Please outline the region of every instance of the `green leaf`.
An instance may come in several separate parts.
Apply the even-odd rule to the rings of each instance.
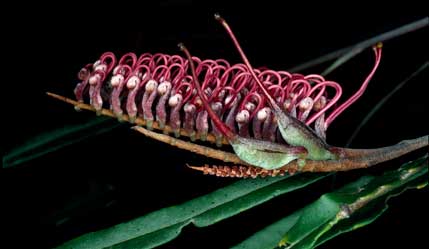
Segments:
[[[342,233],[354,230],[365,225],[369,224],[380,216],[387,208],[386,202],[390,197],[401,193],[407,189],[412,188],[419,188],[427,185],[428,179],[428,155],[404,165],[397,170],[387,172],[378,177],[370,176],[365,176],[354,182],[334,192],[322,195],[317,201],[274,223],[253,235],[233,248],[256,248],[261,249],[270,248],[274,248],[280,245],[290,248],[313,248]]]
[[[361,53],[364,49],[363,47],[353,47],[355,48],[351,48],[350,51],[349,51],[345,53],[340,57],[333,62],[330,66],[321,73],[322,76],[326,76],[345,63],[349,60]]]
[[[189,201],[179,205],[166,208],[153,212],[139,218],[99,231],[86,234],[70,241],[58,248],[104,248],[108,247],[115,248],[150,248],[167,242],[176,237],[180,232],[183,227],[191,223],[199,227],[207,226],[232,216],[269,200],[277,196],[308,185],[329,175],[327,174],[299,174],[299,175],[270,178],[248,179],[239,181],[231,185],[208,194]]]
[[[3,157],[3,168],[9,168],[34,159],[69,145],[76,143],[85,139],[111,130],[114,128],[119,126],[120,124],[107,117],[97,117],[99,118],[92,119],[86,123],[64,127],[50,132],[45,133],[28,140],[26,143],[19,147],[14,149]]]
[[[378,35],[348,47],[340,49],[307,62],[301,64],[287,70],[287,71],[291,72],[295,72],[302,71],[306,69],[326,62],[340,57],[348,53],[350,53],[344,57],[339,61],[334,63],[330,69],[324,73],[329,73],[337,67],[346,61],[352,58],[359,53],[359,51],[363,50],[374,45],[378,42],[382,42],[398,37],[416,30],[421,29],[428,26],[429,22],[429,18],[426,17],[411,23],[402,26],[395,29]]]
[[[423,65],[422,65],[415,71],[409,76],[405,79],[403,80],[393,89],[379,101],[377,103],[375,106],[371,107],[371,109],[365,116],[356,128],[353,133],[348,140],[345,147],[349,147],[360,131],[368,122],[374,115],[390,98],[406,84],[415,77],[422,72],[428,67],[429,63],[427,60]]]
[[[378,200],[369,203],[363,207],[358,210],[348,219],[344,219],[338,222],[335,227],[324,234],[317,240],[316,246],[320,245],[333,238],[343,233],[349,232],[370,224],[382,215],[388,208],[387,201],[392,197],[396,196],[409,189],[420,189],[426,186],[428,181],[428,174],[418,176],[418,177],[413,180],[406,183],[400,187],[393,190],[386,196],[382,197]],[[425,167],[427,168],[427,163]]]
[[[366,210],[359,210],[359,213],[354,214],[350,219],[346,219],[342,220],[337,224],[335,225],[334,229],[331,229],[325,233],[322,234],[317,241],[316,246],[320,245],[333,238],[343,233],[352,231],[359,228],[367,225],[371,223],[383,214],[387,209],[389,207],[382,202],[378,203],[373,203],[369,204],[362,209]],[[314,240],[310,241],[313,245]]]
[[[115,245],[108,248],[121,249],[127,249],[148,248],[153,248],[171,240],[177,237],[180,233],[183,227],[191,223],[191,220],[186,220],[175,225],[150,233],[145,236],[141,236]]]

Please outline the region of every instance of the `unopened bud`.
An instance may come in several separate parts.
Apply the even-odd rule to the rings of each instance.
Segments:
[[[302,112],[303,111],[307,110],[311,108],[313,104],[313,100],[309,97],[305,97],[307,98],[302,99],[299,104],[299,108]]]
[[[172,96],[169,99],[168,103],[170,107],[174,107],[177,106],[182,99],[182,95],[180,94],[176,94]]]
[[[255,108],[255,104],[251,103],[252,102],[248,102],[245,104],[245,108],[250,112],[254,110]]]
[[[184,110],[185,112],[190,113],[195,112],[196,110],[196,106],[192,104],[187,103],[186,105],[185,103]]]
[[[154,80],[152,79],[148,81],[145,86],[145,91],[149,93],[153,92],[156,88],[157,86],[157,82]]]
[[[124,79],[124,76],[120,74],[116,74],[118,75],[114,75],[111,79],[111,85],[114,87],[116,87],[123,83]]]
[[[257,119],[261,121],[264,121],[267,117],[270,112],[270,109],[267,107],[266,107],[262,108],[262,109],[258,111],[257,115]]]
[[[326,97],[322,96],[314,103],[313,108],[314,111],[318,111],[325,107],[326,105],[326,101],[327,103]]]
[[[157,88],[158,94],[163,95],[171,88],[171,83],[167,81],[162,82]]]
[[[132,89],[136,87],[140,82],[140,80],[137,76],[133,76],[129,78],[127,82],[127,87],[128,89]]]
[[[249,113],[247,110],[241,110],[236,116],[236,122],[241,123],[245,123],[249,121],[250,114]]]
[[[101,71],[105,72],[107,69],[107,65],[103,63],[102,63],[98,65],[93,69],[96,71],[98,70]]]
[[[89,83],[90,85],[94,85],[98,83],[97,82],[101,79],[101,76],[97,73],[95,74],[89,78]]]

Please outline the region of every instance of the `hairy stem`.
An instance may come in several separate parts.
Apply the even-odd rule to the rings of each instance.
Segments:
[[[356,169],[365,168],[376,165],[380,163],[394,159],[421,148],[428,146],[428,136],[425,136],[410,140],[405,140],[395,145],[374,149],[361,149],[333,148],[342,154],[341,159],[335,160],[326,160],[322,161],[306,160],[304,166],[300,164],[297,160],[291,162],[283,167],[276,169],[282,172],[325,172],[346,171]],[[211,172],[208,166],[198,167],[192,166],[193,169],[199,170],[205,172]],[[216,168],[217,171],[222,170],[221,174],[227,171],[230,171],[231,166],[224,166],[221,168]],[[249,166],[248,167],[256,168],[257,167]],[[217,172],[213,172],[215,175]]]

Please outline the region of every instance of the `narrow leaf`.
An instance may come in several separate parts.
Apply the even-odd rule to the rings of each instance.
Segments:
[[[306,69],[323,63],[342,56],[347,53],[351,51],[357,51],[365,49],[372,46],[378,42],[383,42],[400,36],[408,33],[428,26],[429,22],[429,18],[426,17],[398,28],[381,34],[351,46],[337,50],[328,54],[322,56],[289,69],[288,71],[295,72],[301,71]],[[349,58],[353,57],[353,53],[352,56]]]
[[[121,243],[114,245],[109,248],[116,249],[130,249],[149,248],[153,248],[171,240],[177,237],[180,233],[183,227],[191,223],[191,219],[186,221],[182,222],[160,230],[151,233],[146,236],[141,236]]]
[[[111,130],[121,124],[113,121],[110,118],[100,117],[91,120],[86,123],[64,127],[50,132],[44,133],[29,140],[24,144],[14,149],[3,157],[3,168],[9,168],[34,159],[67,146],[78,142],[92,136],[98,135]]]
[[[363,51],[364,49],[360,47],[355,47],[337,59],[326,69],[320,74],[323,76],[325,76],[329,74],[346,62],[354,57]]]
[[[341,234],[355,230],[362,227],[370,224],[382,215],[388,208],[387,201],[391,198],[400,194],[409,189],[418,189],[422,188],[426,186],[428,181],[427,168],[427,162],[426,164],[426,173],[418,176],[399,187],[399,185],[396,189],[392,189],[387,195],[381,197],[378,201],[376,196],[370,197],[373,201],[364,206],[358,210],[348,219],[343,219],[338,222],[333,228],[318,235],[318,239],[312,245],[318,246],[335,237]]]
[[[215,223],[239,213],[269,200],[277,196],[308,185],[327,176],[327,174],[298,174],[300,175],[269,178],[241,180],[231,185],[177,206],[168,207],[148,214],[144,216],[122,224],[103,230],[83,235],[62,245],[58,248],[104,248],[108,247],[119,248],[151,248],[157,245],[167,242],[177,236],[185,225],[193,223],[197,226],[207,226]]]
[[[359,133],[362,128],[374,115],[389,99],[407,83],[428,67],[429,63],[427,61],[408,77],[401,82],[376,104],[360,123],[354,131],[350,138],[349,138],[347,142],[346,147],[350,146],[352,142],[356,137]]]
[[[276,222],[253,235],[233,248],[274,248],[278,246],[287,246],[287,248],[313,248],[342,233],[353,230],[371,223],[374,220],[380,216],[387,208],[386,201],[392,196],[400,193],[409,188],[415,188],[423,184],[427,184],[428,174],[428,155],[404,165],[397,170],[387,172],[380,177],[365,176],[354,182],[334,192],[323,195],[315,202]]]
[[[327,176],[326,174],[303,174],[298,177],[292,177],[286,180],[274,183],[257,191],[252,192],[242,197],[235,200],[235,201],[226,203],[214,209],[208,211],[196,217],[193,222],[196,226],[201,227],[208,226],[258,205],[263,203],[277,196],[302,188]]]

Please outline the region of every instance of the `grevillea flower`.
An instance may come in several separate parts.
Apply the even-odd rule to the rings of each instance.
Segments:
[[[180,129],[184,129],[192,140],[198,138],[205,140],[208,133],[215,134],[218,146],[222,141],[222,135],[215,127],[202,106],[201,100],[196,93],[187,60],[179,55],[154,54],[144,53],[138,57],[133,53],[126,53],[118,61],[113,53],[105,52],[95,63],[87,65],[81,69],[78,75],[80,81],[74,90],[77,100],[81,102],[88,101],[98,111],[108,106],[120,121],[126,113],[132,123],[138,117],[145,119],[147,128],[152,129],[153,121],[157,121],[161,129],[168,125],[177,137],[180,133]],[[278,130],[277,123],[267,100],[260,91],[245,64],[236,64],[232,65],[223,59],[203,60],[196,57],[192,57],[196,67],[196,72],[203,89],[212,108],[225,124],[241,136],[281,143],[285,143]],[[327,129],[334,119],[362,95],[379,64],[381,56],[381,46],[376,46],[374,50],[375,54],[375,62],[372,70],[366,78],[359,90],[342,104],[338,104],[342,94],[342,85],[316,74],[304,75],[262,68],[254,70],[257,76],[281,108],[292,116],[313,129],[319,137],[324,139]]]
[[[77,101],[52,93],[48,95],[74,105],[76,109],[82,108],[137,124],[134,129],[153,139],[202,155],[236,165],[189,167],[211,175],[234,177],[276,176],[299,171],[308,172],[323,172],[342,171],[368,167],[400,156],[411,151],[427,146],[427,136],[401,142],[387,147],[371,149],[350,149],[333,146],[326,143],[326,130],[333,121],[362,95],[378,67],[381,57],[381,43],[373,47],[375,59],[372,69],[356,93],[344,101],[339,101],[343,92],[341,85],[316,74],[305,75],[268,69],[264,67],[255,69],[250,63],[229,26],[221,16],[215,15],[216,20],[220,22],[231,38],[244,63],[232,65],[223,59],[208,59],[204,60],[192,56],[183,44],[179,44],[180,49],[186,56],[144,53],[138,57],[133,53],[127,53],[118,60],[112,52],[105,52],[94,64],[87,64],[78,74],[80,81],[74,90]],[[216,149],[172,137],[166,133],[173,133],[177,138],[181,135],[187,136],[193,141],[197,139],[215,142],[219,146],[230,143],[234,153]],[[165,134],[149,131],[152,129],[162,130]]]

